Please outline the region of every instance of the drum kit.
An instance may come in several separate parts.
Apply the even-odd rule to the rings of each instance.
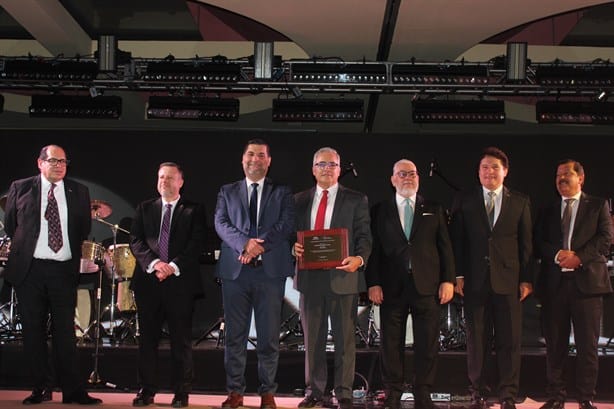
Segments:
[[[136,341],[139,335],[137,311],[133,293],[130,289],[130,285],[136,265],[136,260],[132,253],[128,244],[122,243],[117,243],[117,232],[130,233],[128,231],[116,224],[109,223],[104,219],[112,215],[112,208],[110,204],[100,200],[92,200],[91,205],[91,213],[92,219],[109,227],[113,235],[113,242],[106,248],[100,243],[93,241],[84,241],[81,248],[82,256],[80,266],[80,274],[99,273],[98,280],[98,285],[95,298],[95,318],[82,332],[81,341],[90,339],[97,342],[103,337],[108,336],[111,342],[118,343],[130,338]],[[103,271],[110,280],[111,288],[111,303],[103,308],[102,303],[101,290],[103,286]],[[108,317],[108,327],[103,324],[103,317]]]

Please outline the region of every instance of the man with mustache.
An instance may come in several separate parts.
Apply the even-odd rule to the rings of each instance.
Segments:
[[[386,392],[385,408],[390,409],[400,409],[406,376],[404,348],[407,317],[411,309],[414,335],[414,383],[413,388],[415,409],[436,409],[430,395],[435,380],[441,306],[452,299],[455,276],[454,259],[448,232],[446,216],[442,206],[418,194],[419,176],[415,164],[407,159],[401,159],[394,164],[391,182],[396,190],[396,194],[376,205],[372,212],[373,250],[369,260],[366,272],[369,299],[381,307],[380,345],[382,378]]]
[[[491,356],[493,331],[499,376],[498,395],[501,409],[515,409],[515,400],[519,388],[522,302],[532,291],[532,278],[529,266],[532,254],[532,229],[529,198],[525,195],[508,189],[503,183],[508,173],[509,163],[507,155],[498,148],[488,147],[482,153],[478,168],[480,187],[458,194],[453,204],[450,232],[454,250],[457,272],[455,291],[464,297],[467,334],[467,363],[472,399],[471,409],[485,409],[490,388],[488,376],[485,369]]]
[[[595,409],[593,402],[598,373],[598,341],[603,310],[603,296],[612,292],[606,264],[613,235],[613,229],[607,200],[585,194],[582,190],[585,179],[584,167],[576,160],[568,159],[559,162],[556,174],[556,187],[561,197],[544,208],[539,215],[534,232],[536,253],[541,260],[541,272],[537,284],[537,290],[542,302],[542,323],[547,349],[547,392],[550,399],[539,409],[563,409],[567,394],[563,377],[569,349],[569,340],[572,323],[577,352],[575,363],[575,385],[580,409]]]

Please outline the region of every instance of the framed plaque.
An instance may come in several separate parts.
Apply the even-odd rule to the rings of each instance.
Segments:
[[[342,260],[348,257],[348,230],[344,228],[337,228],[333,229],[312,230],[298,231],[297,234],[298,242],[304,246],[304,253],[302,257],[298,259],[298,268],[302,270],[305,269],[328,269],[337,267],[341,265]]]

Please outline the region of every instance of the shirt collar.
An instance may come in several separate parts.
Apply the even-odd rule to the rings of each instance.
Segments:
[[[498,198],[503,189],[503,185],[500,185],[497,189],[493,190]],[[484,197],[488,197],[488,193],[492,191],[491,190],[486,188],[483,185],[482,188]]]
[[[395,193],[396,202],[398,206],[403,206],[406,198],[402,196],[397,193]],[[413,194],[413,195],[409,197],[409,198],[414,205],[415,206],[417,194]]]
[[[337,183],[333,185],[326,189],[328,191],[328,195],[329,197],[335,195],[336,195],[337,192],[339,188],[339,184]],[[321,196],[324,189],[318,185],[316,185],[316,193],[318,197]]]

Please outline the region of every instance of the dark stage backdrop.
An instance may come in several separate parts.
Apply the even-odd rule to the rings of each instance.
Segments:
[[[341,180],[342,184],[366,193],[372,205],[391,194],[390,176],[393,163],[403,157],[413,160],[419,169],[422,194],[450,206],[455,189],[437,175],[429,176],[430,163],[435,158],[440,172],[454,187],[467,188],[477,183],[477,159],[482,148],[492,145],[500,147],[508,154],[511,163],[506,185],[530,195],[534,209],[555,197],[554,178],[557,160],[570,157],[584,163],[586,174],[586,192],[607,198],[614,196],[614,143],[611,136],[583,134],[583,128],[578,127],[575,135],[548,136],[513,134],[474,135],[461,131],[439,135],[383,134],[364,134],[235,130],[96,130],[2,130],[2,157],[0,164],[0,194],[5,194],[11,180],[37,174],[36,158],[42,145],[53,143],[64,146],[71,161],[68,175],[85,182],[91,187],[92,199],[108,200],[115,212],[106,220],[117,224],[122,217],[129,216],[138,202],[156,195],[157,165],[164,161],[175,161],[182,165],[185,175],[184,195],[205,204],[210,226],[219,186],[243,177],[241,163],[242,149],[248,138],[261,137],[271,145],[272,165],[268,175],[278,182],[289,184],[296,192],[312,186],[311,163],[314,151],[323,146],[330,146],[339,150],[343,164],[354,163],[358,177],[349,172]],[[203,265],[203,279],[207,295],[199,304],[195,324],[195,333],[207,327],[221,314],[219,290],[212,279],[213,265]],[[534,307],[528,307],[529,312],[524,326],[534,333],[538,333]],[[93,234],[98,242],[108,236],[108,229],[95,222]]]

